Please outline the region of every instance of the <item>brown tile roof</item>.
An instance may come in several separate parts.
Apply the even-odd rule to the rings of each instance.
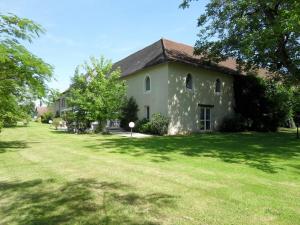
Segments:
[[[207,69],[214,70],[225,73],[230,74],[239,74],[236,61],[234,59],[230,58],[217,64],[206,61],[200,56],[194,55],[194,48],[191,46],[176,42],[165,39],[160,39],[160,40],[150,45],[139,51],[138,51],[119,61],[114,64],[113,67],[114,68],[120,67],[122,72],[121,76],[124,77],[151,66],[167,62],[177,62],[184,63]]]

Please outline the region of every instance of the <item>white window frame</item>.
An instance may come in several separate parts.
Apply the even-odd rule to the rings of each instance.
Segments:
[[[207,131],[211,131],[212,129],[212,107],[206,106],[200,106],[199,119],[199,127],[200,131],[204,131],[203,132]],[[204,110],[204,115],[203,120],[201,116],[202,111],[203,108]],[[207,113],[209,110],[209,120],[207,114]],[[209,122],[209,129],[207,126],[207,122]],[[203,124],[203,129],[202,126],[202,122]]]
[[[151,85],[152,87],[151,83],[151,79],[149,75],[146,75],[144,79],[144,83],[143,81],[144,85],[144,93],[146,93],[146,94],[151,92]],[[149,82],[150,88],[149,90],[146,90],[147,86],[146,82],[147,78],[149,78]]]

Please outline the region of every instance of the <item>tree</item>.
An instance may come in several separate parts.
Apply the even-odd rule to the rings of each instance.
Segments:
[[[136,122],[138,119],[137,113],[139,110],[138,106],[135,99],[133,97],[129,97],[131,98],[125,100],[123,105],[121,109],[121,118],[120,116],[121,122],[121,127],[125,129],[126,130],[130,130],[129,126],[129,122]]]
[[[89,105],[88,107],[89,101],[88,80],[84,73],[80,73],[79,69],[79,65],[75,70],[74,77],[73,75],[71,87],[67,98],[67,102],[68,106],[72,108],[72,111],[67,112],[64,116],[63,116],[67,123],[68,129],[71,127],[75,129],[80,132],[84,132],[90,125],[92,121],[92,118],[89,112]]]
[[[236,58],[241,68],[247,71],[259,68],[264,68],[272,72],[282,74],[285,78],[289,78],[300,83],[300,1],[290,0],[212,0],[206,6],[205,12],[198,18],[198,26],[200,27],[199,38],[195,45],[195,53],[203,56],[210,60],[218,62],[227,58],[232,57]],[[191,2],[196,0],[184,0],[179,7],[185,8],[189,7]]]
[[[79,118],[89,122],[98,121],[99,127],[101,130],[108,119],[116,119],[120,117],[120,109],[124,101],[126,88],[125,81],[120,79],[120,69],[112,70],[112,62],[105,60],[102,56],[99,60],[93,57],[91,57],[89,62],[86,62],[81,66],[76,69],[72,82],[69,94],[67,100],[69,106],[73,108]]]
[[[46,96],[43,100],[47,105],[48,107],[54,104],[56,100],[60,97],[60,93],[58,89],[52,89],[54,88],[47,90],[47,92]]]
[[[300,86],[295,86],[293,90],[293,117],[295,124],[297,128],[297,137],[299,140],[300,136],[299,132],[300,122]]]
[[[270,80],[266,80],[253,76],[236,76],[234,80],[235,109],[237,115],[241,115],[244,120],[246,121],[245,128],[258,131],[276,131],[279,126],[284,124],[293,117],[293,93],[292,88],[286,86],[280,83]]]
[[[0,14],[0,124],[7,124],[11,119],[13,125],[21,116],[26,115],[26,110],[24,111],[21,106],[26,103],[25,98],[28,100],[29,96],[33,100],[38,97],[42,97],[45,93],[46,85],[46,81],[50,80],[52,76],[52,67],[26,49],[20,42],[21,40],[30,42],[44,32],[43,28],[39,25],[28,19],[24,18],[20,18],[15,15],[11,14],[6,15]]]

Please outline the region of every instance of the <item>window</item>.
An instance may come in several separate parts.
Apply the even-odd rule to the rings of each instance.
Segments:
[[[215,92],[217,93],[221,93],[221,83],[220,79],[217,79],[215,85]]]
[[[186,77],[186,88],[190,90],[192,90],[193,82],[192,83],[192,78],[191,74],[188,74]]]
[[[146,93],[148,90],[149,92],[151,88],[150,85],[150,78],[148,75],[145,79],[145,89]]]
[[[211,107],[200,107],[200,130],[204,131],[211,130]]]
[[[150,117],[150,107],[149,106],[145,106],[145,115],[146,119],[148,119],[149,121]]]

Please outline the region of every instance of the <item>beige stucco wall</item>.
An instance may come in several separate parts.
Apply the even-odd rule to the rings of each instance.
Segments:
[[[150,116],[154,113],[161,113],[167,116],[168,110],[168,104],[167,106],[168,98],[168,64],[161,64],[159,65],[153,66],[128,76],[124,78],[127,82],[128,87],[127,90],[127,94],[128,98],[132,96],[134,97],[139,107],[138,116],[140,120],[146,117],[146,112],[145,106],[150,106]],[[150,77],[151,90],[148,92],[145,91],[145,81],[146,75]]]
[[[139,107],[138,118],[142,119],[146,117],[145,106],[150,106],[150,116],[154,113],[162,113],[170,118],[169,134],[187,133],[199,131],[199,123],[200,111],[199,104],[214,105],[211,109],[211,118],[212,129],[217,130],[223,119],[223,118],[233,113],[234,96],[233,95],[233,76],[203,69],[180,63],[166,63],[148,68],[128,76],[124,78],[127,82],[128,87],[127,92],[128,97],[134,96]],[[187,90],[185,84],[185,80],[188,73],[192,74],[193,82],[193,90]],[[220,79],[222,84],[222,89],[221,94],[215,94],[215,85],[216,79]],[[151,82],[151,92],[145,92],[145,77],[149,75]]]
[[[233,76],[195,67],[189,65],[178,63],[168,63],[168,114],[170,119],[169,132],[171,134],[195,132],[199,131],[199,125],[200,109],[198,104],[214,105],[211,112],[212,129],[217,130],[224,117],[233,113],[234,96],[233,95]],[[187,90],[185,84],[185,80],[188,73],[192,74],[193,82],[193,90]],[[221,80],[222,86],[221,94],[215,94],[215,82],[218,77]]]

